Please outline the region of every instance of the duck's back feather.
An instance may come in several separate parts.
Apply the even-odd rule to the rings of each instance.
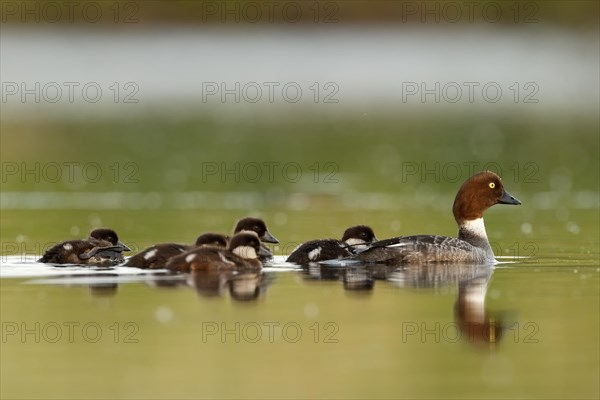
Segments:
[[[416,235],[392,238],[373,243],[366,249],[358,253],[357,258],[366,263],[378,263],[392,265],[434,263],[483,263],[491,261],[486,252],[460,239],[451,237],[432,235]]]
[[[189,250],[189,246],[181,244],[171,243],[162,243],[154,245],[131,257],[126,262],[125,266],[146,269],[160,269],[165,268],[167,261],[171,258]]]
[[[352,256],[351,252],[347,250],[343,242],[335,239],[325,239],[323,240],[315,240],[306,242],[297,247],[286,260],[288,262],[300,265],[307,265],[312,262],[342,258]]]

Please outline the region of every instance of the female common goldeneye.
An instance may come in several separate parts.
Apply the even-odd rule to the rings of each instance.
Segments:
[[[520,201],[505,191],[499,176],[492,172],[484,171],[473,176],[464,182],[457,194],[453,206],[453,213],[459,228],[458,238],[432,235],[421,235],[397,237],[373,243],[353,258],[364,263],[372,263],[392,265],[405,264],[434,263],[495,263],[494,255],[488,240],[484,224],[483,215],[484,211],[496,204],[520,205]]]
[[[57,264],[76,264],[98,266],[104,267],[117,265],[125,261],[122,252],[131,250],[126,245],[119,241],[117,234],[114,230],[105,228],[99,228],[91,231],[90,235],[87,239],[66,241],[58,244],[47,250],[37,262]]]
[[[216,233],[204,233],[198,237],[194,245],[189,245],[173,243],[163,243],[154,245],[129,258],[123,266],[145,269],[163,269],[169,259],[197,247],[209,245],[225,248],[227,247],[227,240],[224,235]]]
[[[286,262],[294,263],[300,265],[307,265],[312,262],[343,258],[350,256],[359,250],[366,248],[367,244],[377,241],[374,232],[370,227],[363,225],[358,225],[346,229],[341,240],[333,239],[312,240],[304,243],[295,248],[286,260]]]
[[[234,227],[234,235],[241,232],[255,232],[262,242],[277,244],[280,242],[268,231],[266,224],[262,219],[250,217],[246,217],[239,220]],[[272,258],[273,255],[268,247],[261,245],[262,249],[261,251],[260,260],[264,262]]]
[[[221,247],[211,246],[203,246],[198,248],[176,256],[172,258],[167,262],[166,267],[172,271],[179,272],[185,272],[206,271],[210,270],[221,271],[236,269],[237,270],[256,270],[262,268],[262,264],[259,258],[263,253],[259,238],[255,232],[240,232],[233,236],[228,245],[227,249]]]

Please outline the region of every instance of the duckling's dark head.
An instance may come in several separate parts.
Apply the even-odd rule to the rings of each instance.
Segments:
[[[227,247],[227,240],[226,236],[218,233],[205,233],[197,237],[195,244],[196,246],[211,245],[209,246]]]
[[[374,231],[369,226],[363,225],[357,225],[346,229],[342,238],[342,241],[347,243],[350,239],[355,244],[360,242],[365,243],[370,243],[377,240],[375,236]]]
[[[107,241],[116,246],[119,241],[118,235],[114,230],[107,228],[98,228],[93,230],[92,230],[90,234],[90,238]]]
[[[269,243],[274,243],[276,244],[280,242],[269,232],[265,223],[262,219],[250,217],[246,217],[239,220],[236,225],[234,229],[234,234],[245,231],[251,231],[257,234],[261,241]]]
[[[117,234],[114,230],[107,228],[97,228],[92,230],[90,234],[90,239],[102,240],[110,243],[114,246],[118,246],[118,247],[122,248],[122,251],[131,251],[129,247],[124,244],[125,243],[120,242]]]

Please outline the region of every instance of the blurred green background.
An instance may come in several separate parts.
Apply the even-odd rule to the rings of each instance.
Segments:
[[[64,236],[80,237],[97,222],[115,227],[122,237],[137,243],[171,240],[190,241],[204,230],[229,231],[236,219],[246,214],[269,216],[268,223],[282,225],[273,231],[283,243],[321,236],[339,236],[345,227],[355,223],[373,224],[379,235],[424,233],[443,223],[445,234],[454,234],[455,226],[450,211],[455,190],[473,172],[486,167],[501,174],[508,190],[525,204],[519,208],[494,207],[488,214],[491,219],[497,212],[511,219],[513,228],[492,226],[488,234],[519,238],[522,223],[539,224],[538,216],[545,212],[566,234],[571,223],[582,227],[580,234],[592,243],[598,243],[597,193],[599,176],[597,122],[590,118],[555,121],[552,117],[541,119],[472,118],[467,115],[437,115],[435,119],[410,116],[373,115],[358,117],[351,115],[339,118],[300,119],[299,115],[275,121],[235,121],[186,118],[175,121],[155,117],[88,122],[52,121],[36,124],[5,124],[3,130],[2,160],[11,173],[4,176],[2,237],[9,241],[23,234],[32,242],[48,242]],[[46,211],[30,193],[64,195],[46,206],[57,210]],[[590,217],[573,221],[574,215],[591,211]],[[375,224],[376,213],[388,214],[380,224]],[[134,215],[150,215],[137,221]],[[27,218],[32,212],[43,216]],[[62,200],[68,205],[55,204]]]

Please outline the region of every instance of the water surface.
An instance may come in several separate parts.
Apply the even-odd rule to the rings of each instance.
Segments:
[[[395,268],[375,271],[289,268],[280,257],[250,284],[257,294],[240,300],[225,279],[198,286],[191,278],[173,278],[128,268],[97,270],[45,266],[17,256],[5,257],[2,264],[2,397],[85,398],[105,397],[318,398],[447,398],[564,397],[593,398],[598,396],[599,306],[599,275],[598,253],[586,254],[572,245],[572,255],[553,254],[542,257],[504,256],[496,267],[459,266]]]

